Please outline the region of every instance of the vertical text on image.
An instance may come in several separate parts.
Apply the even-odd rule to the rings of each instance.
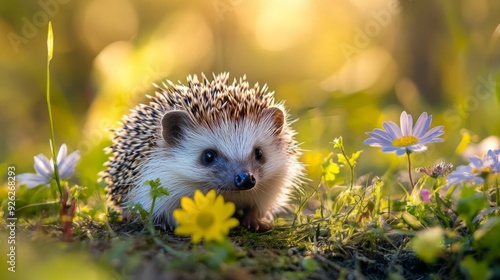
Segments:
[[[16,266],[16,223],[17,219],[16,214],[16,171],[15,166],[10,165],[7,169],[8,200],[7,215],[7,220],[6,227],[8,230],[8,236],[7,240],[8,246],[7,261],[8,267],[7,269],[12,272],[15,272]]]

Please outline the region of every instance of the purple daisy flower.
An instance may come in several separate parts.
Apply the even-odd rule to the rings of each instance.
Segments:
[[[441,138],[437,138],[444,133],[443,126],[435,127],[429,130],[433,118],[425,112],[421,114],[414,127],[412,116],[403,111],[400,117],[400,124],[401,128],[397,126],[397,124],[391,121],[382,123],[385,130],[376,129],[372,132],[366,132],[371,138],[365,140],[364,143],[373,147],[382,147],[382,152],[394,152],[400,156],[406,153],[425,151],[428,148],[424,145],[426,144],[445,141]]]
[[[491,174],[498,173],[500,172],[500,150],[489,150],[484,158],[474,157],[469,158],[470,163],[467,165],[458,166],[456,170],[450,174],[447,178],[447,185],[451,185],[466,181],[471,182],[478,184],[483,184],[488,176]]]

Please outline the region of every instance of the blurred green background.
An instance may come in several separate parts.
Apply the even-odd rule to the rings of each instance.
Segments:
[[[402,110],[409,112],[416,119],[424,110],[434,116],[433,125],[445,125],[445,143],[432,145],[428,152],[414,156],[414,166],[429,165],[441,159],[459,163],[462,159],[454,153],[465,129],[473,136],[473,142],[500,133],[500,114],[498,96],[500,57],[500,2],[496,0],[395,1],[379,0],[324,1],[290,0],[129,1],[125,0],[42,0],[38,1],[3,1],[0,5],[0,122],[2,133],[0,140],[0,160],[4,171],[9,164],[16,165],[18,173],[32,172],[33,156],[42,153],[49,155],[49,129],[45,97],[47,20],[53,21],[55,41],[54,58],[51,65],[52,97],[57,146],[67,142],[70,151],[81,150],[82,160],[77,167],[77,175],[82,184],[94,184],[106,158],[102,149],[110,143],[108,129],[116,127],[120,117],[136,104],[146,100],[145,95],[153,93],[151,84],[165,79],[185,81],[186,75],[227,71],[234,77],[246,74],[250,83],[267,83],[278,100],[286,100],[286,105],[297,122],[293,125],[304,150],[303,160],[308,165],[309,177],[317,181],[321,173],[321,161],[334,148],[329,142],[341,135],[348,151],[364,150],[358,166],[358,174],[385,172],[389,166],[405,166],[405,160],[363,145],[365,132],[381,126],[382,121],[398,121]]]

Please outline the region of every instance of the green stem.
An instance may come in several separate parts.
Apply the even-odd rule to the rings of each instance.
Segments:
[[[498,179],[497,177],[496,188],[496,202],[497,206],[500,206],[500,196]]]
[[[411,165],[410,153],[412,152],[408,151],[407,150],[407,154],[406,152],[408,159],[408,168],[409,178],[412,188],[412,190],[415,189],[415,186],[413,182]]]
[[[346,153],[343,145],[340,145],[340,148],[342,153],[344,157],[345,158],[350,170],[350,176],[351,174],[350,182],[350,186],[349,190],[352,190],[354,183],[354,166],[350,164],[350,159],[347,155]]]
[[[184,256],[182,253],[177,251],[163,242],[156,234],[154,225],[153,220],[153,212],[155,204],[156,198],[156,196],[153,196],[151,206],[149,213],[149,219],[147,227],[147,229],[156,244],[160,246],[167,252],[174,256],[179,258]]]
[[[61,197],[63,196],[62,191],[59,175],[57,163],[55,144],[55,139],[53,122],[51,106],[50,97],[50,65],[51,57],[50,54],[47,60],[47,77],[46,86],[47,84],[46,93],[46,97],[49,119],[51,136],[50,141],[50,146],[52,154],[54,171],[54,178],[55,180]]]
[[[183,258],[185,255],[181,252],[177,251],[163,242],[156,234],[154,230],[154,228],[149,227],[148,230],[153,239],[155,243],[161,247],[167,252],[173,256],[180,258]]]
[[[153,215],[154,208],[156,199],[156,196],[153,196],[152,201],[151,207],[149,213],[149,219],[148,224],[149,228],[153,230],[154,233]]]

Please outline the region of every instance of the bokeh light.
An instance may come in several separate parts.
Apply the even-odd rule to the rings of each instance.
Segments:
[[[251,83],[268,84],[278,100],[284,100],[292,116],[297,119],[293,126],[297,129],[309,175],[315,181],[320,176],[322,159],[332,150],[331,141],[342,134],[348,150],[365,149],[357,167],[360,174],[384,172],[389,166],[405,164],[398,157],[382,156],[380,151],[363,146],[365,132],[381,125],[382,121],[396,120],[403,109],[416,116],[425,110],[433,115],[435,125],[445,125],[445,143],[421,155],[420,164],[429,165],[442,158],[462,159],[455,151],[462,138],[461,129],[470,130],[475,145],[488,136],[500,135],[498,90],[500,58],[499,25],[500,2],[494,0],[424,1],[389,0],[363,1],[258,0],[170,1],[166,2],[114,0],[72,1],[49,0],[28,2],[6,2],[0,8],[0,68],[0,124],[3,130],[0,142],[0,161],[3,165],[16,163],[21,173],[30,170],[33,154],[48,153],[49,130],[45,101],[46,26],[49,19],[54,23],[55,50],[51,68],[53,105],[57,141],[82,151],[82,161],[77,171],[81,179],[94,183],[106,157],[101,149],[110,143],[108,129],[116,126],[122,115],[139,103],[147,102],[146,95],[154,93],[152,83],[160,83],[166,79],[184,81],[187,74],[214,73],[228,71],[235,77],[246,74]],[[494,140],[488,145],[499,145]]]

